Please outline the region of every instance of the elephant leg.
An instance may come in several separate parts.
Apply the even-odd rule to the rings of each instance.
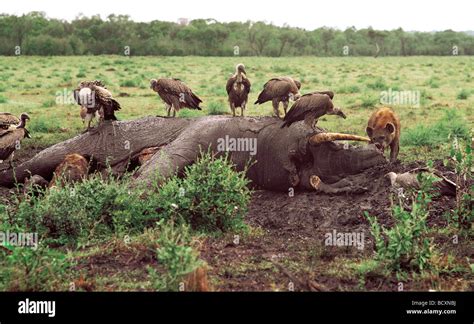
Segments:
[[[152,158],[142,165],[137,172],[136,179],[137,182],[148,183],[155,181],[157,183],[161,183],[174,175],[182,172],[186,166],[190,165],[196,161],[202,152],[206,150],[206,146],[197,144],[195,138],[176,138],[176,140],[162,147],[159,151],[154,154]]]
[[[317,175],[312,175],[309,179],[309,183],[312,188],[319,192],[330,194],[344,194],[348,193],[353,194],[360,194],[366,192],[368,189],[359,185],[355,184],[347,179],[343,179],[335,183],[331,184],[325,184]]]

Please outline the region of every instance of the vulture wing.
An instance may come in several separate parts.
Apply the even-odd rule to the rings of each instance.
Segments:
[[[333,107],[332,101],[328,95],[325,94],[313,93],[303,95],[300,99],[295,102],[288,112],[284,118],[284,124],[280,127],[288,127],[293,123],[299,121],[304,120],[308,114],[314,114],[315,118],[318,118],[324,115],[329,110]]]
[[[165,102],[173,104],[177,107],[184,107],[196,109],[201,110],[199,105],[202,101],[198,96],[194,94],[190,88],[179,79],[158,79],[157,82],[158,93]]]
[[[271,100],[275,98],[287,97],[290,92],[295,94],[298,92],[298,88],[294,81],[290,78],[286,77],[282,77],[280,78],[274,78],[265,83],[263,91],[260,93],[258,98],[255,104],[260,104]]]
[[[20,123],[20,119],[10,113],[0,113],[0,129],[8,129],[9,126],[13,125],[17,125]]]
[[[103,107],[104,116],[104,120],[118,120],[115,116],[114,112],[121,109],[119,102],[115,100],[110,92],[106,89],[99,86],[93,86],[93,90],[95,94],[96,103]]]
[[[233,76],[229,78],[227,82],[226,87],[227,94],[230,94],[231,91],[234,83],[236,80],[236,76]]]
[[[17,145],[25,136],[29,135],[26,129],[22,128],[17,128],[19,129],[14,129],[7,132],[1,135],[0,136],[0,160],[6,160],[16,149]]]

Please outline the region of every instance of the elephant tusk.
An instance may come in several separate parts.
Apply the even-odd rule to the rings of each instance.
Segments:
[[[370,142],[369,138],[356,135],[339,133],[320,133],[312,136],[311,136],[309,140],[311,144],[320,144],[326,142],[338,140],[346,140],[361,141]]]

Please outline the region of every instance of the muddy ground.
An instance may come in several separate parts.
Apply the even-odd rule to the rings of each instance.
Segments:
[[[363,211],[377,217],[382,226],[390,226],[394,223],[390,212],[391,204],[390,197],[393,193],[388,180],[384,176],[388,171],[403,172],[425,165],[424,161],[419,163],[385,165],[368,170],[364,173],[366,192],[358,195],[329,195],[312,192],[296,192],[292,198],[287,193],[258,190],[254,192],[246,219],[251,228],[251,234],[237,236],[231,234],[216,238],[205,238],[200,250],[201,256],[208,264],[208,278],[213,291],[288,291],[355,291],[359,290],[396,291],[400,281],[394,276],[388,277],[375,273],[370,273],[363,278],[354,274],[352,265],[374,255],[372,238]],[[94,282],[96,276],[124,275],[132,280],[146,280],[146,266],[156,262],[148,252],[138,253],[124,253],[122,258],[119,249],[111,255],[100,255],[81,260],[78,270],[86,273],[87,280]],[[431,279],[405,281],[403,290],[474,290],[472,281],[458,278],[465,276],[454,273]],[[338,232],[355,232],[364,233],[364,248],[325,246],[325,233]],[[444,228],[448,224],[444,214],[454,207],[454,197],[441,196],[432,202],[428,226],[435,228]],[[461,242],[455,246],[450,241],[450,237],[435,234],[434,239],[442,253],[452,252],[458,261],[466,263],[467,258],[473,259],[474,254],[468,242]],[[122,289],[112,282],[95,287],[92,283],[90,290],[111,290]],[[450,170],[446,169],[440,161],[435,161],[435,167],[451,178]],[[0,197],[7,200],[11,190],[0,187]],[[17,163],[34,155],[38,150],[34,150],[20,157]]]

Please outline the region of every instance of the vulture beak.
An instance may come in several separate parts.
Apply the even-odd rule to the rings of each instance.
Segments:
[[[336,133],[326,133],[322,132],[324,133],[319,133],[314,135],[309,138],[309,142],[312,144],[317,145],[326,142],[340,140],[344,140],[361,141],[370,142],[370,139],[365,137],[350,134]]]
[[[343,111],[339,108],[335,108],[334,110],[335,110],[337,115],[345,119],[347,118]]]

